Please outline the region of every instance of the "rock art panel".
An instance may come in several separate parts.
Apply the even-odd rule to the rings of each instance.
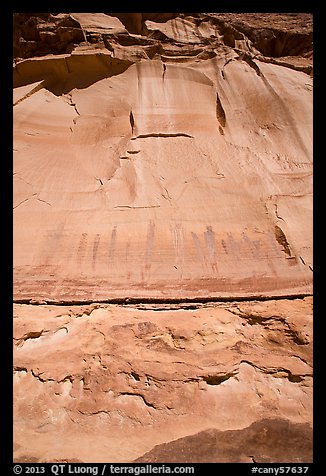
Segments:
[[[205,73],[197,65],[164,65],[158,60],[140,60],[121,74],[99,80],[86,87],[75,88],[66,94],[56,95],[43,87],[15,105],[15,127],[19,144],[15,154],[15,235],[20,244],[19,234],[23,229],[25,250],[21,245],[15,255],[15,296],[23,300],[38,292],[34,279],[47,263],[47,256],[33,251],[33,246],[42,249],[35,241],[34,229],[38,229],[37,241],[40,245],[70,214],[61,232],[69,238],[56,245],[49,241],[45,247],[55,266],[49,264],[45,274],[54,274],[58,287],[55,293],[50,281],[44,283],[41,297],[51,300],[77,300],[72,289],[67,295],[64,288],[65,279],[78,283],[82,276],[77,259],[78,237],[90,228],[103,244],[109,241],[108,229],[112,223],[120,230],[116,245],[122,252],[131,233],[129,261],[116,272],[107,273],[108,252],[96,266],[91,257],[85,264],[91,268],[90,281],[84,280],[83,288],[92,300],[119,295],[175,297],[176,284],[190,295],[223,295],[228,290],[243,289],[238,294],[276,294],[281,287],[286,293],[311,291],[312,271],[298,259],[289,263],[283,249],[277,246],[256,258],[248,251],[255,234],[264,237],[280,229],[278,222],[282,221],[284,239],[296,249],[297,234],[294,221],[302,197],[306,197],[307,222],[299,240],[307,243],[311,234],[311,143],[306,138],[312,111],[309,90],[304,93],[303,83],[309,80],[306,74],[284,68],[284,81],[273,84],[273,66],[262,64],[260,77],[244,61],[235,61],[227,66],[228,79],[212,81],[207,73],[217,67],[215,61],[205,60]],[[175,272],[173,239],[168,231],[177,221],[184,229],[183,252],[186,258],[181,270],[182,280]],[[237,254],[216,253],[213,242],[242,234],[246,234],[247,252],[243,249]],[[209,267],[205,272],[193,246],[192,233],[203,236]],[[150,223],[156,224],[156,232],[151,241],[149,258],[147,229]],[[143,268],[151,264],[152,274],[143,279]],[[278,215],[279,202],[287,207],[286,216]],[[66,78],[58,77],[55,89],[61,90]],[[276,157],[287,156],[287,162],[278,165]],[[132,286],[124,286],[133,268]],[[128,230],[128,224],[136,222],[138,231]],[[99,282],[96,292],[90,285],[96,278]],[[303,250],[300,244],[293,257],[302,255]],[[30,225],[21,227],[27,213]],[[306,262],[312,263],[305,245]],[[32,116],[28,111],[34,107],[38,108]],[[300,86],[291,88],[294,82]]]

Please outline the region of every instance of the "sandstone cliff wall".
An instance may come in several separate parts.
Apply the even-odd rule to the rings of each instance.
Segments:
[[[15,394],[15,457],[19,460],[151,461],[311,461],[312,387],[312,20],[309,14],[252,14],[100,13],[38,14],[14,14],[14,206]],[[287,438],[294,442],[283,449]],[[240,450],[232,448],[233,437]]]

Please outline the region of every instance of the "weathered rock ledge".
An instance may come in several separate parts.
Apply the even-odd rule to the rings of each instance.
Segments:
[[[14,372],[16,461],[51,461],[56,460],[92,462],[158,461],[163,462],[251,462],[309,462],[312,458],[312,298],[257,302],[255,301],[184,305],[124,305],[93,304],[86,306],[14,305]]]

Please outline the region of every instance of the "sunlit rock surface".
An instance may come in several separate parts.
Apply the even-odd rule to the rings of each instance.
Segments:
[[[15,458],[19,461],[240,461],[311,461],[312,385],[312,22],[309,14],[73,14],[14,14],[14,264]]]

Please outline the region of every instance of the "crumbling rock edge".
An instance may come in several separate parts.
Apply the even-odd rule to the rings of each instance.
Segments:
[[[13,303],[18,304],[45,305],[67,306],[78,305],[101,304],[136,305],[157,304],[167,304],[180,305],[185,304],[189,305],[196,304],[204,304],[230,302],[253,301],[284,300],[283,299],[291,300],[298,299],[302,299],[306,297],[313,296],[313,293],[309,292],[304,293],[278,294],[267,295],[255,294],[227,296],[191,297],[178,298],[142,297],[136,297],[114,298],[102,299],[64,300],[42,299],[38,300],[25,298],[17,298],[13,299]]]

